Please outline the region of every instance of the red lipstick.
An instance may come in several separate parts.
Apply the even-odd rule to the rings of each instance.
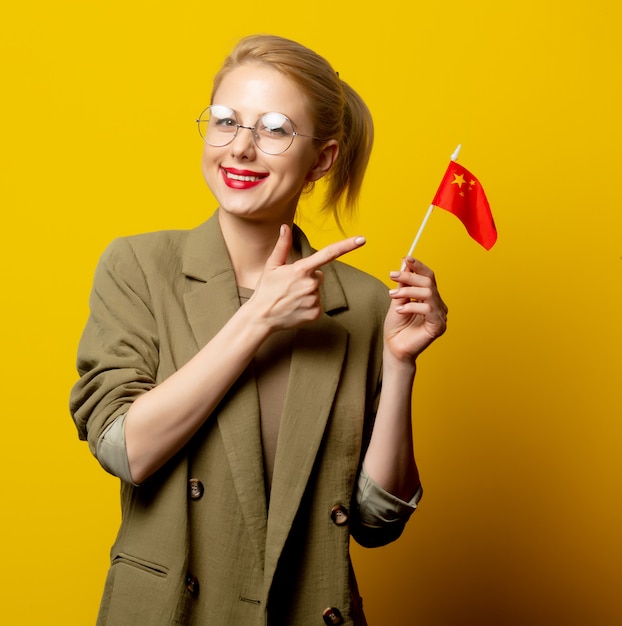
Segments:
[[[234,189],[249,189],[255,187],[268,177],[268,173],[261,173],[248,170],[242,170],[234,168],[227,168],[221,167],[221,173],[224,181],[227,186]]]

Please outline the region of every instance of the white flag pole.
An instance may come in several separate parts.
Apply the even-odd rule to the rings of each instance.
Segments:
[[[428,209],[423,219],[416,235],[412,243],[407,256],[412,256],[416,246],[427,223],[431,215],[434,208],[434,205],[431,204]],[[458,157],[459,153],[461,149],[461,144],[459,144],[454,151],[451,156],[451,161],[456,161]],[[405,268],[405,263],[403,263],[401,270],[403,271]]]

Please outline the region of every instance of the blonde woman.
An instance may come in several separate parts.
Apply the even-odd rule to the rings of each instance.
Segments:
[[[349,556],[349,536],[370,548],[396,540],[416,506],[422,491],[413,452],[411,397],[417,356],[445,330],[447,310],[437,290],[433,272],[417,260],[405,258],[404,269],[390,274],[397,286],[389,292],[381,282],[337,259],[365,244],[364,237],[351,237],[315,252],[294,222],[299,196],[319,179],[327,177],[327,207],[352,207],[357,199],[372,144],[373,126],[367,106],[322,57],[296,42],[273,36],[251,36],[239,42],[215,78],[211,101],[197,122],[204,141],[202,172],[219,208],[196,230],[151,233],[115,240],[104,253],[97,268],[90,304],[91,312],[78,350],[79,379],[71,394],[71,411],[80,433],[105,469],[121,479],[122,522],[113,552],[97,624],[116,626],[188,624],[216,626],[301,626],[366,623]]]

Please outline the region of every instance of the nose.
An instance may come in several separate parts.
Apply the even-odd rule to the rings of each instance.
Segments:
[[[230,145],[232,155],[238,158],[251,158],[251,155],[254,156],[256,147],[255,142],[254,128],[242,125],[238,125],[238,131]],[[240,131],[251,131],[248,133]]]

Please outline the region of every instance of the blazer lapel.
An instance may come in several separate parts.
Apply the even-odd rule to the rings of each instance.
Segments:
[[[260,563],[264,560],[267,515],[264,484],[259,405],[254,377],[250,367],[234,385],[223,402],[217,418],[217,424],[226,452],[235,487],[244,519]],[[219,331],[240,307],[237,286],[225,243],[215,214],[207,222],[190,232],[184,259],[183,273],[194,282],[183,297],[187,316],[200,350]]]
[[[345,295],[333,267],[329,265],[323,268],[325,279],[322,288],[322,299],[325,313],[314,323],[298,330],[294,340],[288,388],[281,420],[270,499],[265,570],[266,581],[272,580],[277,564],[298,510],[322,441],[339,382],[348,343],[348,331],[340,324],[331,318],[329,313],[347,306]],[[303,239],[303,257],[308,243]]]

